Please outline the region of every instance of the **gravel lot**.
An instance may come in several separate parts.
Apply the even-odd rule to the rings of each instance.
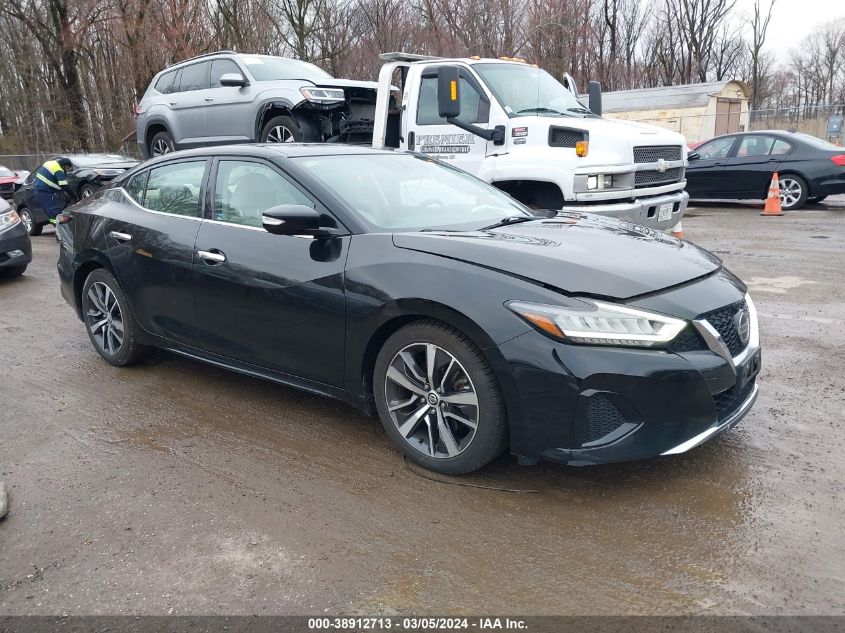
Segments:
[[[55,271],[57,245],[51,231],[33,240],[36,259],[22,279],[0,282],[0,353],[4,378],[0,393],[0,475],[10,490],[10,514],[0,522],[0,614],[295,614],[348,613],[679,614],[845,614],[845,501],[843,493],[845,382],[845,199],[778,218],[760,218],[757,208],[726,204],[695,207],[684,223],[687,238],[717,253],[750,287],[760,313],[764,349],[760,399],[736,430],[683,456],[579,470],[550,464],[524,468],[506,456],[472,477],[433,482],[407,467],[377,424],[341,404],[166,354],[145,365],[120,370],[101,362],[59,291]],[[467,487],[466,483],[527,491],[509,492]]]

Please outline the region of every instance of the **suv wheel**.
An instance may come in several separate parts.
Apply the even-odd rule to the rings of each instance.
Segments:
[[[280,143],[299,142],[303,141],[303,135],[299,125],[292,117],[285,115],[280,115],[272,118],[266,123],[262,131],[260,139],[262,143]]]
[[[30,211],[25,207],[21,207],[19,211],[19,215],[24,226],[30,236],[37,236],[41,234],[43,229],[43,225],[35,223]]]
[[[164,155],[172,152],[176,149],[172,138],[167,131],[161,131],[154,135],[150,143],[149,152],[151,157]]]
[[[482,467],[502,453],[506,446],[506,415],[502,397],[495,377],[490,366],[479,349],[464,335],[450,326],[432,321],[421,321],[405,326],[393,334],[384,344],[376,361],[373,379],[373,391],[380,419],[387,433],[409,459],[431,470],[446,474],[464,474]]]

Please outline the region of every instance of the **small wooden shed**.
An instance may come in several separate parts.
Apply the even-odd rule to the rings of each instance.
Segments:
[[[749,129],[749,117],[748,102],[750,95],[750,88],[745,82],[737,80],[723,81],[610,92],[603,93],[603,113],[606,118],[638,121],[666,128],[682,133],[689,142],[706,140],[722,134],[744,131]]]

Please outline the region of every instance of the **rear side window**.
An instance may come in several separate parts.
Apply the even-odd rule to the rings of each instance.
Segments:
[[[788,142],[781,139],[777,139],[774,144],[770,154],[775,155],[784,155],[788,153],[792,149],[792,145]]]
[[[173,85],[176,74],[176,70],[165,73],[161,76],[155,84],[154,87],[159,93],[166,94],[173,92]]]
[[[216,59],[211,61],[211,67],[210,88],[216,88],[221,87],[220,82],[220,77],[225,74],[234,73],[241,75],[243,75],[242,71],[232,60],[226,59]]]
[[[149,176],[144,191],[143,205],[148,209],[181,216],[198,217],[201,186],[206,166],[206,160],[195,161],[174,163],[149,170]]]
[[[180,92],[206,89],[208,86],[208,74],[210,65],[208,61],[186,66],[182,68],[181,77],[179,87]]]
[[[149,174],[149,171],[144,171],[133,176],[128,182],[124,188],[128,195],[136,202],[143,207],[144,201],[144,194]]]
[[[741,142],[737,151],[737,157],[757,157],[769,155],[776,138],[762,135],[750,135],[744,137]]]

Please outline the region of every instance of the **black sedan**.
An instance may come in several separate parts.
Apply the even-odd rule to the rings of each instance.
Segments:
[[[22,275],[25,271],[32,258],[31,243],[25,227],[16,211],[12,209],[6,200],[0,198],[0,277],[16,277]]]
[[[698,146],[688,155],[689,165],[686,172],[687,189],[692,199],[763,199],[767,197],[773,172],[778,172],[782,205],[785,210],[799,209],[806,203],[818,203],[829,195],[845,193],[845,149],[804,133],[780,131],[761,131],[720,136]]]
[[[67,173],[70,192],[71,202],[86,198],[117,177],[138,164],[137,160],[118,154],[78,154],[51,157],[55,159],[65,157],[71,161],[73,168]],[[38,166],[27,176],[22,186],[14,193],[13,202],[30,234],[34,236],[40,235],[49,220],[34,194],[35,179]]]
[[[414,462],[443,473],[465,473],[479,468],[507,449],[527,463],[546,458],[573,464],[591,464],[681,453],[735,425],[748,411],[756,399],[760,355],[755,310],[744,285],[705,250],[648,229],[587,214],[536,215],[499,190],[459,170],[421,155],[329,145],[278,144],[209,148],[174,153],[149,161],[68,212],[59,264],[62,293],[83,322],[95,350],[116,367],[133,363],[156,347],[255,376],[338,398],[379,417],[389,436]]]

